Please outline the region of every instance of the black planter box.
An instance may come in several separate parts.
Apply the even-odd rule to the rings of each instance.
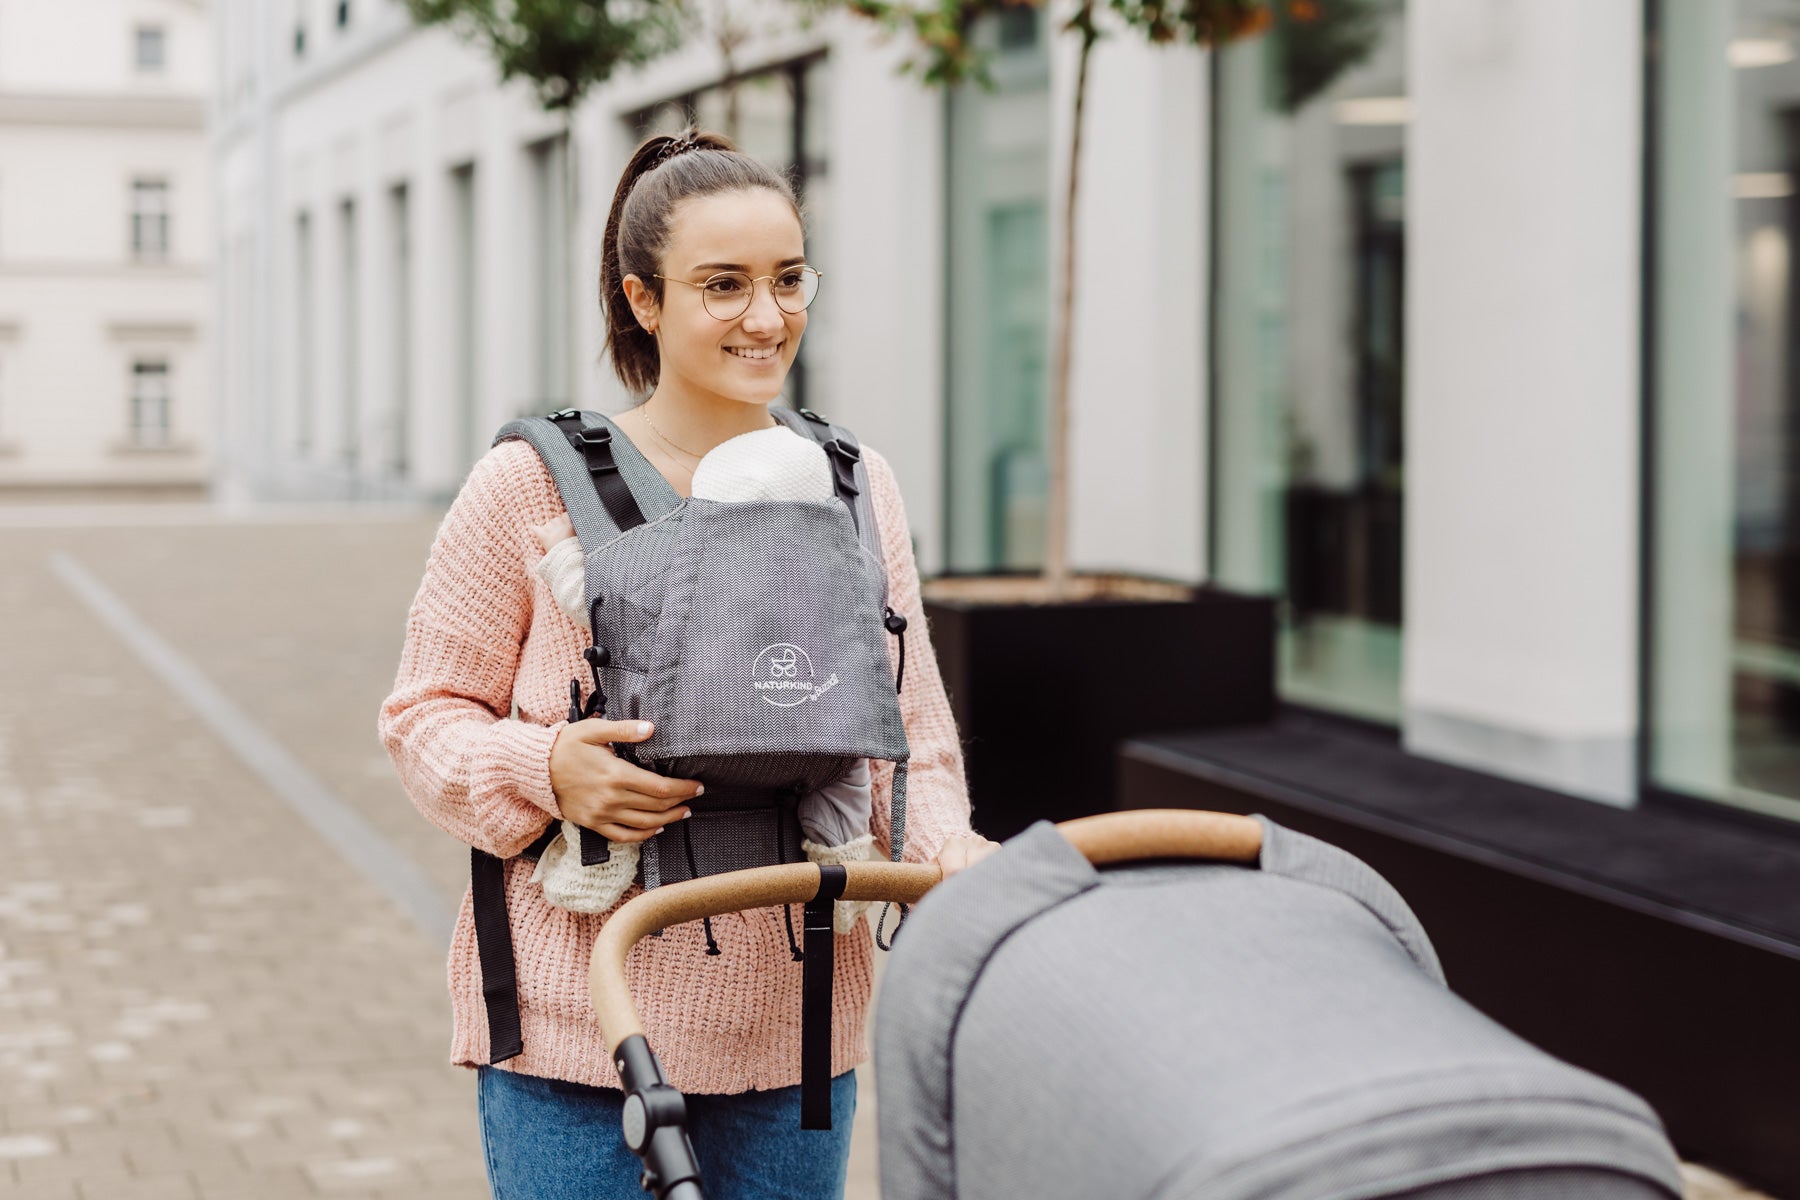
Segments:
[[[963,743],[976,829],[1001,841],[1040,819],[1055,820],[1112,811],[1116,794],[1117,748],[1123,740],[1151,732],[1270,721],[1275,714],[1275,623],[1273,601],[1200,586],[1185,600],[1092,600],[1053,604],[1008,604],[935,598],[924,601],[931,637]]]

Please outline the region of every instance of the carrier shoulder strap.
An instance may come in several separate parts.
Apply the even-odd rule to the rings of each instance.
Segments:
[[[507,422],[493,438],[493,445],[505,440],[524,440],[536,449],[554,480],[584,551],[591,551],[621,533],[667,512],[677,501],[664,479],[608,418],[598,412],[564,409],[544,417],[524,417]]]
[[[809,435],[824,448],[832,465],[836,495],[850,510],[861,542],[885,572],[886,565],[867,472],[859,443],[847,428],[834,424],[810,409],[792,410],[774,405],[770,411],[796,431]],[[895,763],[890,805],[890,856],[893,862],[902,861],[905,828],[908,762],[904,759]],[[904,617],[896,625],[890,608],[888,630],[900,639],[900,672],[904,672]],[[878,923],[876,937],[881,942],[881,929]]]
[[[809,409],[796,410],[772,404],[769,411],[796,432],[812,438],[824,449],[832,468],[835,492],[849,509],[861,543],[886,570],[880,535],[869,486],[867,470],[858,441],[847,428],[835,424]]]
[[[604,415],[566,408],[544,417],[525,417],[506,422],[493,439],[493,446],[507,440],[524,440],[536,450],[551,475],[584,550],[592,550],[674,506],[666,482]],[[471,847],[471,889],[490,1045],[490,1064],[522,1054],[515,965],[505,893],[504,861],[475,847]],[[606,861],[606,839],[583,828],[579,853],[584,864]],[[535,859],[560,829],[554,821],[524,854]]]

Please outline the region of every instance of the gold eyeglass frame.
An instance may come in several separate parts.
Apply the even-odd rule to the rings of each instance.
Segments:
[[[810,271],[818,282],[815,286],[812,298],[798,310],[790,310],[781,304],[779,297],[774,295],[773,281],[779,273],[749,278],[750,288],[742,311],[730,317],[720,317],[712,312],[705,300],[704,291],[710,283],[722,277],[731,276],[742,278],[746,277],[743,272],[727,271],[717,272],[698,284],[687,280],[656,274],[652,277],[671,282],[679,282],[702,290],[703,308],[717,320],[730,321],[740,319],[754,301],[755,284],[763,279],[771,280],[771,297],[782,312],[794,315],[805,312],[817,295],[818,287],[822,282],[824,273],[808,265],[802,265],[798,269],[804,272]]]

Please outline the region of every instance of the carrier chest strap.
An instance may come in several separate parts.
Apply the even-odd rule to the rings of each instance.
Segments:
[[[843,865],[822,865],[819,891],[805,905],[802,1016],[801,1129],[806,1130],[830,1130],[832,1126],[831,1099],[831,1046],[835,936],[833,926],[834,904],[846,887],[847,874]]]

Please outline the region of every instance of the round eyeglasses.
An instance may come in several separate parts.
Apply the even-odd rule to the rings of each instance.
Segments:
[[[701,289],[703,305],[709,314],[722,321],[736,320],[746,312],[751,302],[756,281],[769,279],[771,293],[778,307],[789,314],[797,314],[805,310],[816,296],[822,273],[808,266],[785,268],[773,275],[752,277],[742,272],[720,272],[699,283],[658,275],[653,277]]]

